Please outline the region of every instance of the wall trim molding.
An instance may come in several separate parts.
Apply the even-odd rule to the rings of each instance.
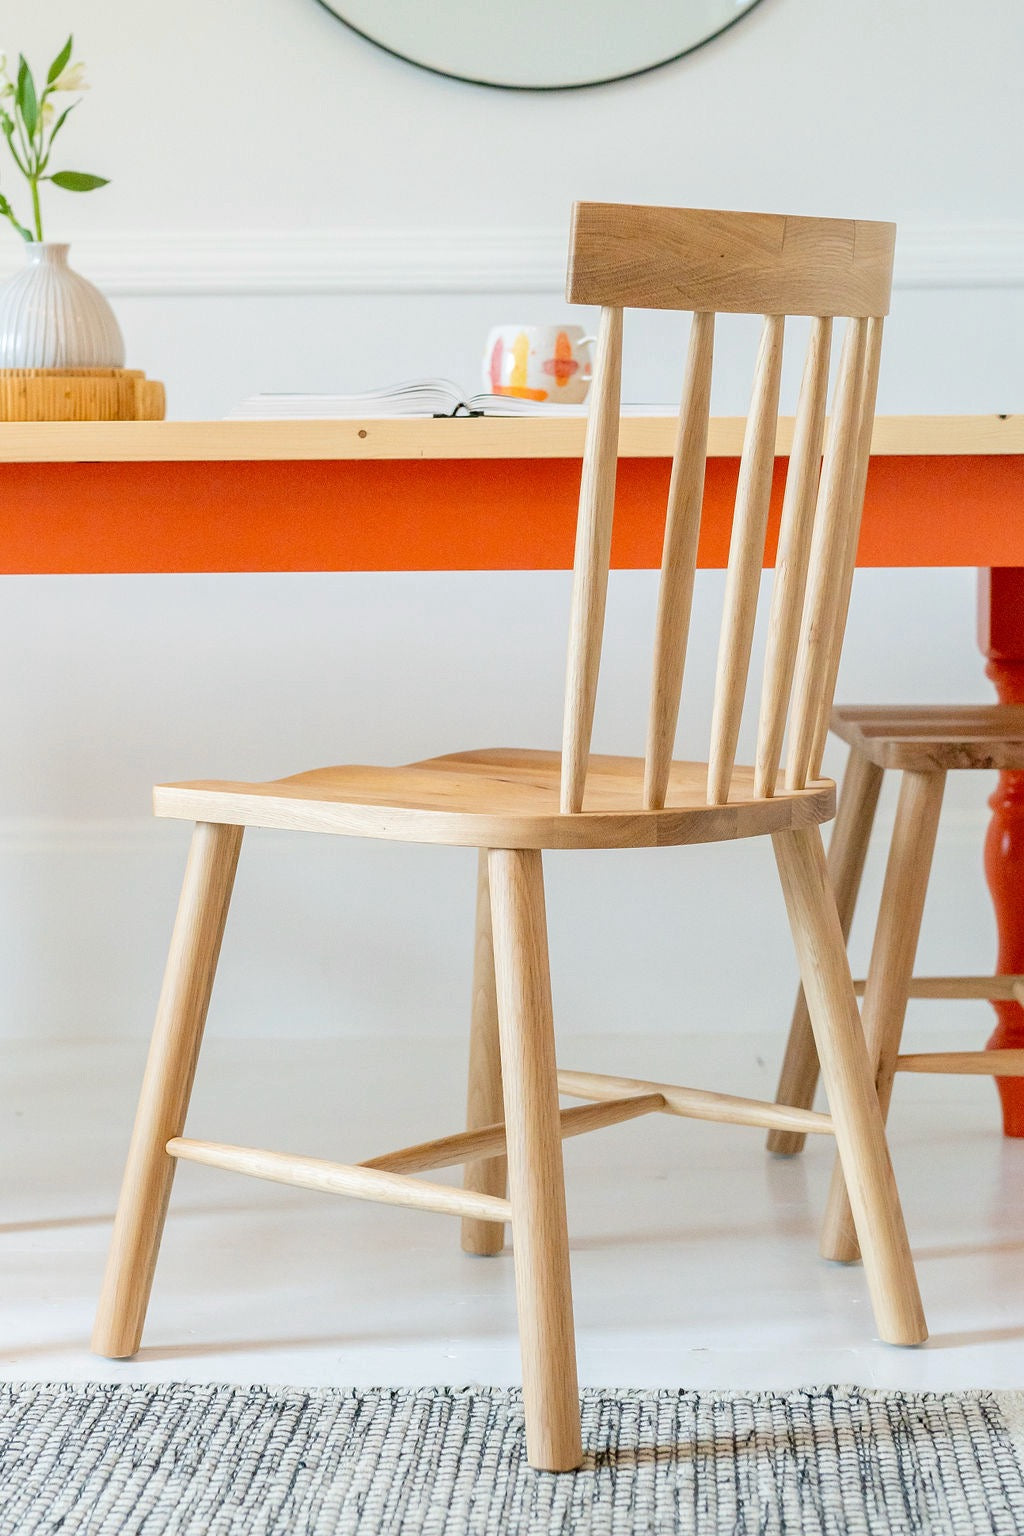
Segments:
[[[448,229],[399,228],[370,230],[364,228],[280,233],[266,230],[128,233],[80,237],[73,242],[72,263],[114,296],[160,296],[477,293],[560,293],[564,284],[565,230],[540,228],[453,227]],[[897,248],[896,286],[901,289],[967,289],[1024,287],[1024,221],[969,224],[903,224]],[[8,244],[0,257],[0,279],[14,273],[19,264],[16,246]]]

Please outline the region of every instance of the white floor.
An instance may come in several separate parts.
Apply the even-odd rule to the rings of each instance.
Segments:
[[[771,1387],[817,1382],[929,1388],[1024,1387],[1024,1143],[1002,1141],[989,1080],[905,1078],[898,1082],[891,1136],[933,1339],[917,1351],[877,1343],[861,1271],[824,1264],[816,1255],[816,1227],[830,1166],[831,1144],[816,1138],[799,1159],[769,1159],[758,1132],[651,1117],[565,1144],[581,1380],[593,1385]],[[96,1359],[86,1345],[145,1045],[6,1042],[0,1160],[2,1172],[0,1369],[7,1378],[135,1380],[185,1379],[340,1385],[506,1383],[518,1380],[511,1255],[484,1261],[461,1254],[455,1220],[304,1193],[184,1165],[178,1175],[143,1348],[131,1363]],[[189,1134],[353,1160],[455,1128],[461,1112],[464,1045],[454,1042],[224,1042],[213,1038],[203,1054]],[[770,1096],[776,1062],[764,1059],[766,1040],[731,1037],[714,1049],[707,1039],[608,1038],[562,1048],[562,1063]]]

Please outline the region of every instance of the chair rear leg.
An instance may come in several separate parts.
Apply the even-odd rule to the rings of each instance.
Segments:
[[[862,1017],[869,1058],[875,1072],[878,1097],[883,1121],[887,1118],[934,849],[946,774],[904,771],[863,1002]],[[860,1255],[842,1168],[837,1161],[823,1225],[821,1248],[824,1256],[848,1263]]]
[[[487,850],[479,850],[467,1106],[467,1130],[503,1121],[504,1115]],[[507,1159],[503,1156],[466,1163],[464,1188],[504,1198],[507,1184]],[[504,1245],[504,1224],[465,1217],[461,1223],[463,1249],[470,1254],[489,1256],[500,1253]]]
[[[242,840],[242,827],[197,823],[194,831],[116,1216],[92,1343],[95,1353],[115,1358],[133,1355],[139,1348],[176,1162],[166,1153],[167,1140],[182,1135]]]
[[[879,1334],[887,1342],[906,1345],[924,1342],[927,1331],[909,1244],[851,977],[839,918],[818,827],[775,833],[773,840],[839,1153],[845,1175]]]
[[[884,770],[851,748],[828,851],[828,867],[844,938],[848,939],[860,886]],[[798,990],[775,1102],[802,1108],[812,1108],[819,1075],[819,1064],[803,986]],[[766,1141],[768,1152],[783,1155],[795,1155],[803,1150],[807,1136],[802,1132],[771,1130]]]
[[[528,1457],[532,1466],[554,1472],[579,1467],[582,1449],[558,1095],[541,856],[537,850],[493,850],[488,854],[511,1203]]]

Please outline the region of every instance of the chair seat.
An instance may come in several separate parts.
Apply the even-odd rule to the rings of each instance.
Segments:
[[[707,806],[705,763],[672,764],[665,810],[642,810],[643,758],[592,755],[583,812],[572,815],[559,814],[560,753],[519,749],[486,749],[443,756],[399,767],[345,766],[325,768],[266,783],[201,781],[157,786],[154,793],[155,814],[203,822],[251,825],[418,842],[501,848],[604,848],[672,845],[728,840],[827,822],[835,812],[835,784],[824,779],[797,793],[781,791],[772,800],[752,799],[753,769],[736,767],[728,804]]]
[[[836,706],[831,715],[831,731],[881,768],[924,772],[964,769],[1024,770],[1024,706],[996,705],[915,706]]]

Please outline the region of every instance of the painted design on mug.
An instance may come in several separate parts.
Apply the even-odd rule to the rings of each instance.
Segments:
[[[500,335],[496,340],[491,353],[489,368],[489,375],[492,392],[499,393],[502,387],[502,367],[504,355],[504,344]]]
[[[528,386],[529,353],[530,348],[529,339],[525,331],[520,331],[516,336],[511,349],[513,361],[508,384],[498,384],[493,388],[496,394],[540,401],[548,399],[548,390],[532,388]]]
[[[573,356],[572,342],[564,331],[559,331],[555,343],[553,357],[545,360],[542,365],[544,372],[553,375],[557,388],[564,388],[578,370],[580,365]]]

